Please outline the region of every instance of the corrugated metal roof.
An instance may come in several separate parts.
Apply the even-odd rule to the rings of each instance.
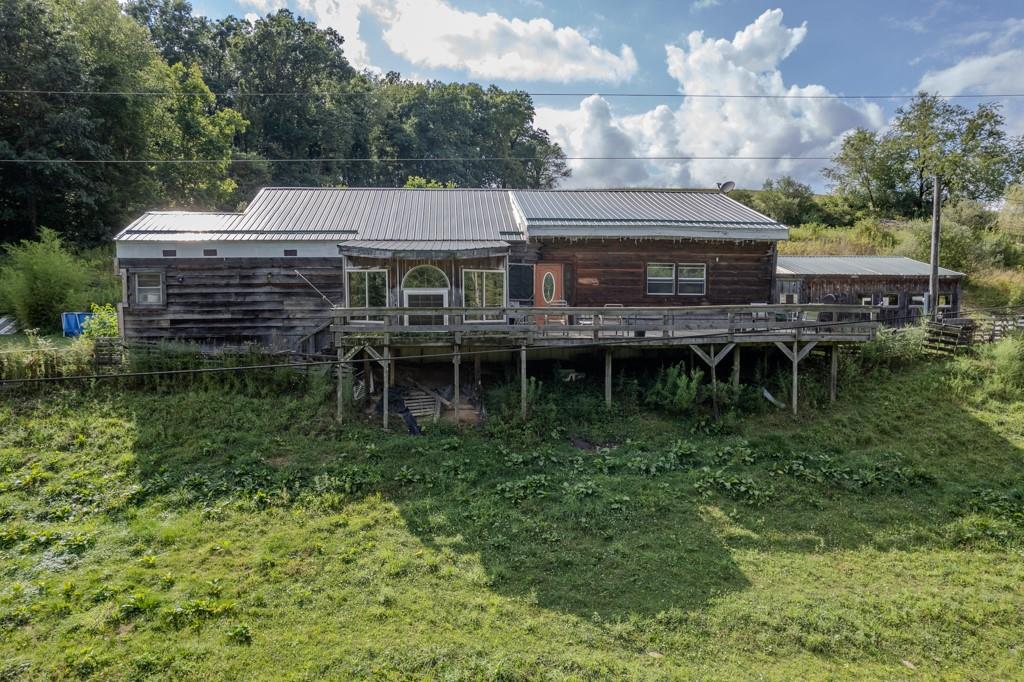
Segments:
[[[379,257],[409,257],[426,252],[444,253],[451,257],[481,257],[508,254],[509,242],[496,240],[347,240],[340,244],[341,252],[351,255],[371,255]]]
[[[666,190],[562,190],[404,189],[267,188],[260,191],[244,213],[153,212],[145,214],[116,236],[117,241],[326,241],[367,240],[384,241],[523,241],[528,236],[671,238],[787,239],[787,228],[718,192]]]
[[[777,260],[777,275],[847,275],[870,276],[930,276],[930,264],[905,257],[881,256],[779,256]],[[940,267],[938,275],[946,277],[963,276],[963,273]]]
[[[518,190],[513,192],[515,202],[525,218],[530,235],[575,237],[586,236],[732,238],[773,240],[789,238],[786,227],[717,191],[689,190]]]

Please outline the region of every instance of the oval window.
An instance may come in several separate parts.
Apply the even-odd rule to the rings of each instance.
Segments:
[[[556,287],[554,275],[551,271],[544,274],[542,282],[542,293],[545,303],[551,303],[555,296],[555,291]]]

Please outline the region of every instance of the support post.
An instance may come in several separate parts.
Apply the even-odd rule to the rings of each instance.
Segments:
[[[831,362],[830,375],[830,399],[832,403],[836,402],[837,398],[838,366],[838,344],[833,344],[831,348],[830,357]]]
[[[740,379],[741,359],[740,355],[741,347],[737,345],[733,350],[732,379],[732,384],[734,389],[738,390],[740,385]]]
[[[794,340],[792,352],[792,410],[794,415],[797,415],[798,411],[798,374],[799,354],[798,341]]]
[[[384,346],[383,353],[383,377],[382,398],[383,430],[388,431],[389,409],[389,390],[392,378],[390,352],[389,346]]]
[[[371,397],[373,389],[372,374],[372,367],[369,354],[364,353],[363,364],[362,362],[364,377],[365,400],[368,402]]]
[[[712,389],[713,411],[713,416],[716,421],[720,418],[719,399],[717,385],[716,356],[714,344],[710,344],[710,356],[712,360],[710,367]]]
[[[929,291],[927,298],[927,306],[926,315],[932,319],[936,318],[938,294],[938,279],[940,244],[941,194],[941,177],[935,174],[933,184],[933,210],[931,236]]]
[[[336,391],[336,418],[339,423],[343,423],[344,419],[344,376],[343,365],[341,361],[344,357],[345,351],[344,347],[340,347],[337,352],[339,361],[336,367],[337,386]]]
[[[454,382],[453,409],[455,413],[455,418],[457,425],[459,422],[461,391],[460,386],[460,365],[461,361],[459,345],[454,345],[453,350],[453,366]]]
[[[607,409],[611,409],[612,405],[612,352],[610,348],[607,348],[605,354],[605,401]]]
[[[524,419],[527,415],[527,355],[526,346],[521,346],[520,351],[520,367],[521,389],[521,415]]]
[[[482,379],[481,357],[478,352],[474,357],[474,384],[477,386],[481,385]]]

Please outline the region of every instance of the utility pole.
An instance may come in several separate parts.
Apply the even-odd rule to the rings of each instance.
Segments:
[[[933,184],[933,209],[931,237],[929,290],[927,300],[927,316],[934,319],[937,311],[939,278],[938,276],[939,264],[940,226],[941,210],[941,177],[936,173]]]

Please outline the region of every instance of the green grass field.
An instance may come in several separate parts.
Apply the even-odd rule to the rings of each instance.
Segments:
[[[308,398],[252,397],[224,390],[70,391],[0,400],[0,679],[608,679],[1022,679],[1024,672],[1024,403],[970,401],[952,395],[948,367],[933,363],[855,383],[834,410],[752,416],[712,435],[684,420],[629,411],[572,413],[561,426],[530,427],[497,420],[489,428],[458,433],[441,427],[421,438],[333,424],[324,392]],[[568,402],[599,403],[596,389],[583,387]],[[601,446],[590,452],[571,445],[573,435]]]

